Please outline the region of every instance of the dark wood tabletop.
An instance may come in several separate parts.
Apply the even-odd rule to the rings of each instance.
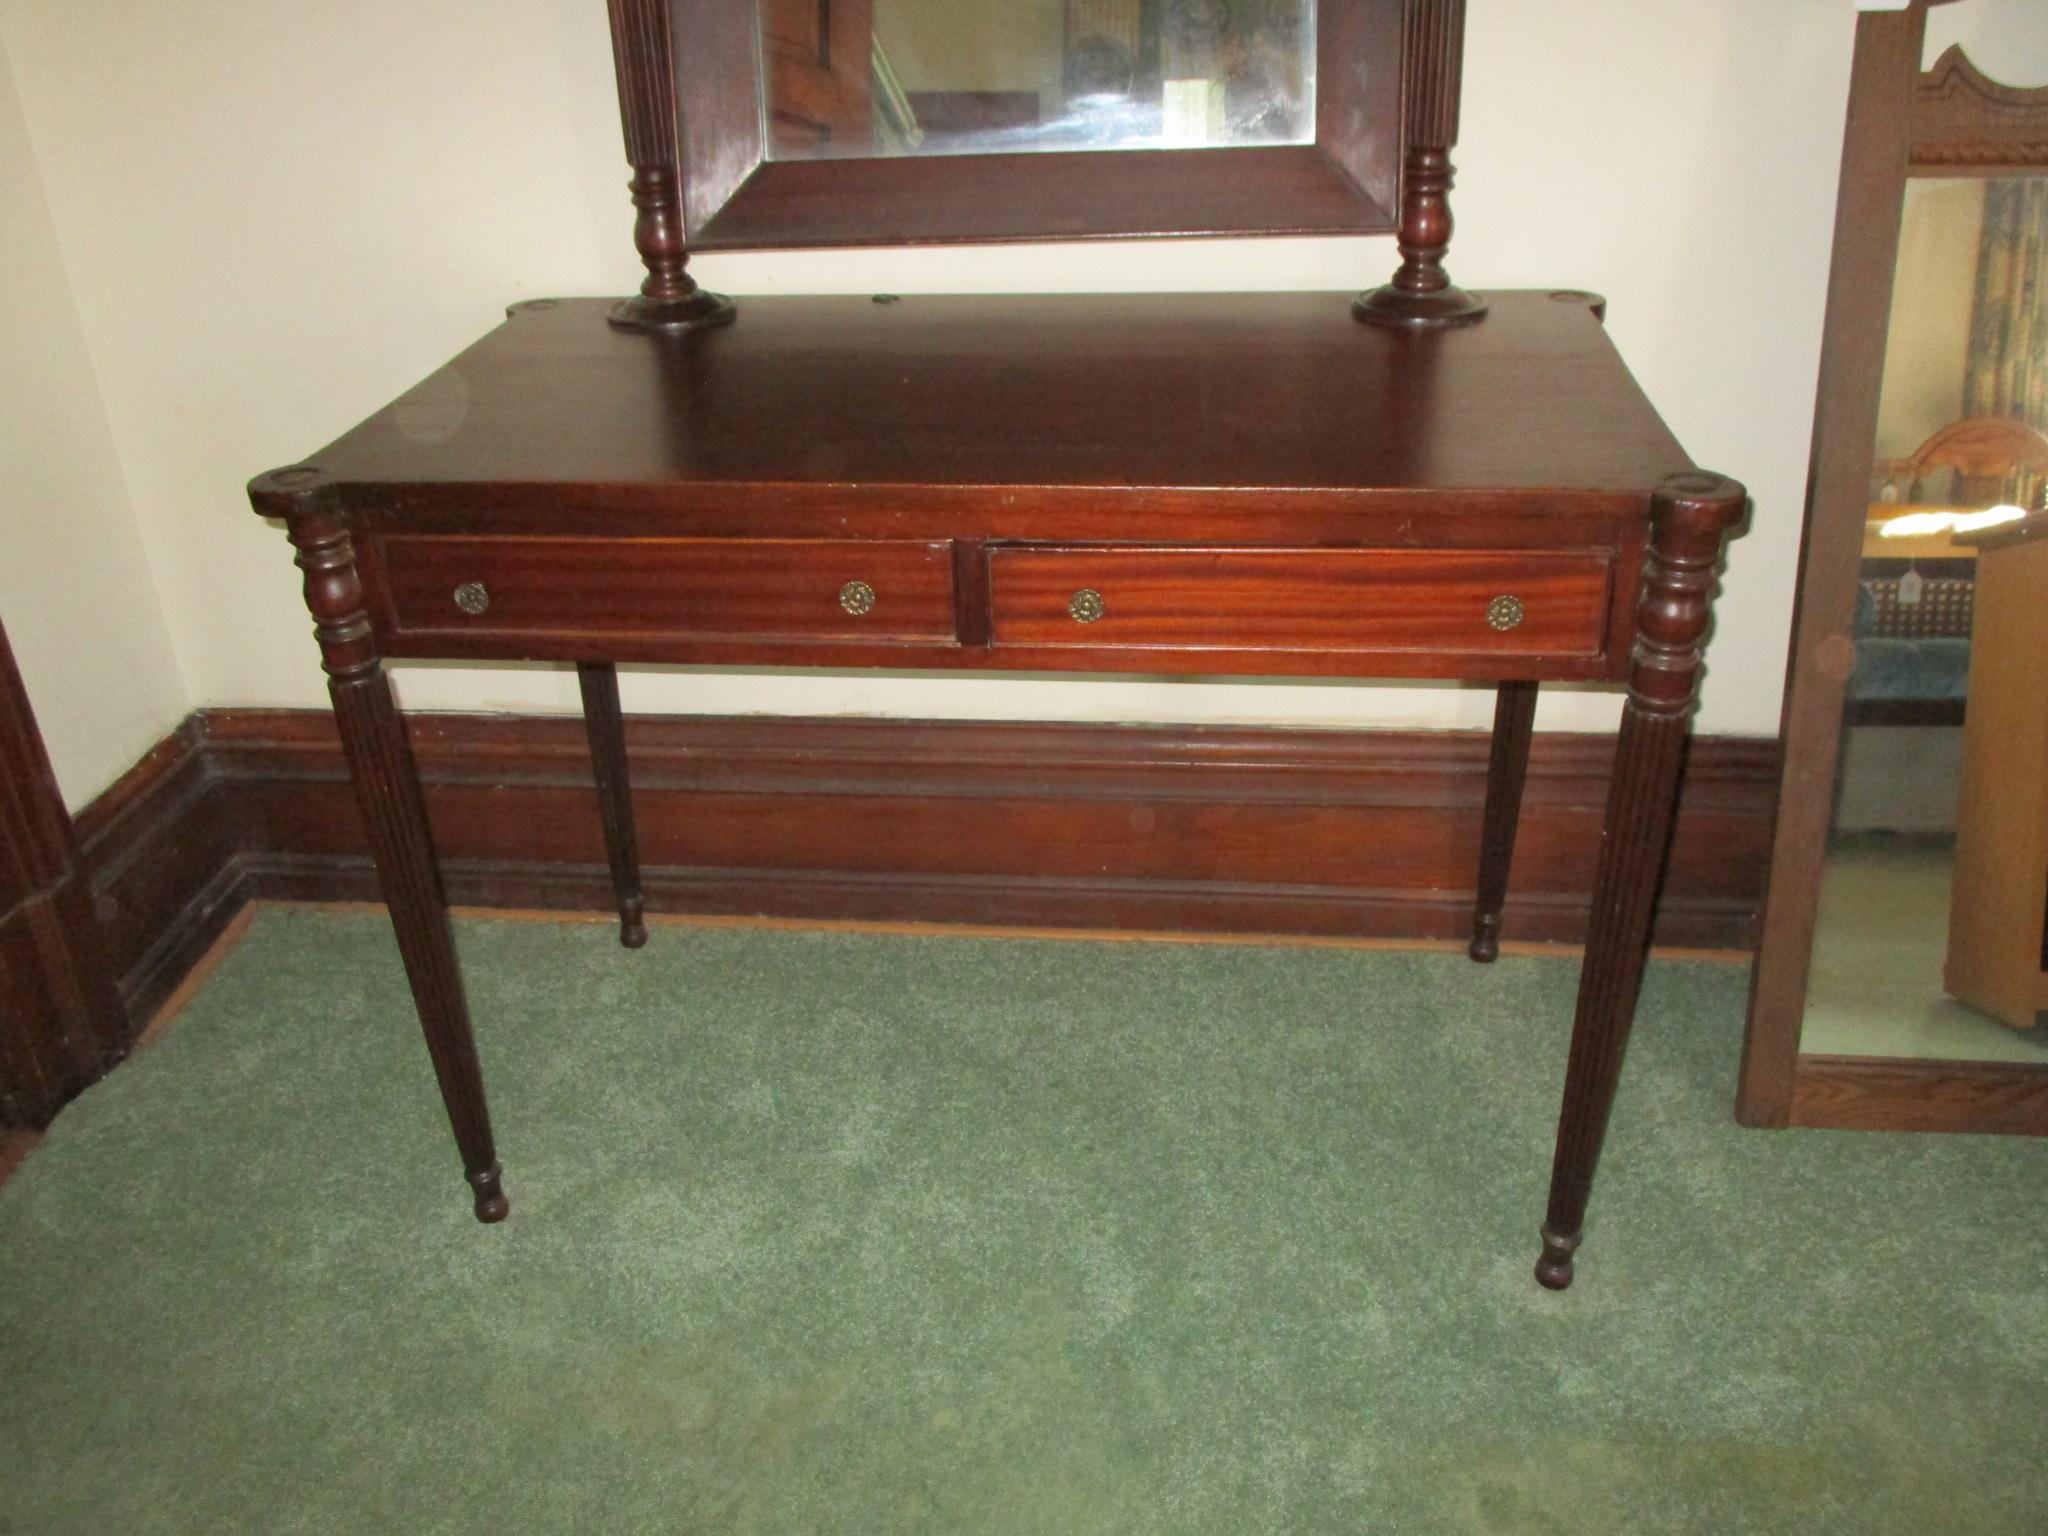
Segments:
[[[1420,334],[1356,323],[1346,294],[1045,296],[749,297],[735,326],[672,338],[612,331],[603,300],[540,301],[515,307],[505,324],[310,460],[326,486],[589,485],[650,489],[737,485],[1223,489],[1376,492],[1614,493],[1638,508],[1661,478],[1692,466],[1621,360],[1586,294],[1498,293],[1483,324]]]

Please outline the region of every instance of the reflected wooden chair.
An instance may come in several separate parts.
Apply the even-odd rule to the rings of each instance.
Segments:
[[[1954,421],[1932,433],[1912,454],[1902,459],[1878,461],[1876,498],[1951,506],[1987,506],[2010,502],[2037,512],[2043,478],[2048,476],[2048,434],[2024,421],[2007,416],[1983,415]],[[1955,477],[1930,495],[1928,481],[1945,471]]]
[[[1844,707],[1844,725],[1961,726],[1966,718],[1976,574],[1972,549],[1949,544],[1946,532],[1899,542],[1898,552],[1876,550],[1883,540],[1867,540],[1855,630],[1856,659]],[[1941,427],[1905,458],[1879,461],[1874,472],[1873,510],[1976,508],[2008,503],[2038,510],[2048,466],[2048,434],[2017,418],[1987,415],[1964,418]],[[1916,577],[1910,599],[1901,588],[1908,571]]]

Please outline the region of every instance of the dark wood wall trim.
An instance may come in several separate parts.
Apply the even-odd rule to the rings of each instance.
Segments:
[[[641,717],[627,726],[647,904],[652,911],[1079,928],[1458,940],[1468,934],[1489,746],[1483,733],[730,717]],[[33,1106],[0,1104],[9,1123],[38,1123],[125,1050],[248,899],[377,899],[377,887],[333,719],[326,711],[214,710],[195,714],[77,817],[71,927],[100,946],[93,970],[118,1003],[107,1049],[55,1078]],[[451,899],[472,906],[604,911],[613,904],[584,732],[576,718],[422,714],[408,719]],[[1658,938],[1668,945],[1748,948],[1766,872],[1777,762],[1771,742],[1704,737],[1692,748]],[[1504,926],[1507,939],[1573,943],[1582,937],[1614,743],[1604,735],[1537,736]]]
[[[648,905],[657,911],[1100,928],[1459,939],[1468,931],[1488,749],[1484,734],[743,717],[634,717],[628,735]],[[324,711],[224,710],[198,714],[80,817],[80,838],[132,1019],[146,1018],[246,898],[375,899],[376,887],[332,720]],[[471,905],[605,910],[611,899],[586,745],[574,718],[423,715],[409,721],[452,899]],[[1746,948],[1763,883],[1776,756],[1769,742],[1710,737],[1695,743],[1659,937],[1669,944]],[[1508,939],[1574,942],[1581,936],[1613,744],[1607,736],[1544,734],[1536,740],[1505,926]]]
[[[655,910],[840,919],[1464,940],[1468,931],[1488,749],[1484,734],[787,718],[640,717],[627,722],[649,902]],[[138,1030],[248,899],[378,899],[331,716],[324,711],[222,710],[198,713],[77,818],[81,857],[132,1030]],[[574,718],[420,714],[409,722],[453,899],[468,905],[610,911],[612,901],[583,730]],[[1693,742],[1658,937],[1670,945],[1749,948],[1767,868],[1777,759],[1771,742],[1706,736]],[[1882,1059],[1805,1057],[1791,1124],[1852,1129],[2048,1133],[2048,1069]],[[1581,935],[1613,741],[1602,735],[1543,734],[1536,737],[1506,919],[1509,939],[1575,942]]]
[[[774,718],[644,719],[629,721],[629,747],[648,907],[668,911],[1059,926],[1456,938],[1469,927],[1487,743],[1481,734],[1288,731]],[[585,745],[577,721],[442,716],[414,719],[413,735],[452,899],[471,904],[605,909],[609,890]],[[228,716],[212,724],[213,759],[255,835],[254,891],[267,896],[375,896],[330,727],[322,717]],[[1744,946],[1757,902],[1774,759],[1767,747],[1730,741],[1709,746],[1679,847],[1663,936],[1669,943]],[[1582,934],[1612,743],[1604,737],[1550,736],[1538,742],[1507,924],[1507,937],[1572,942]]]
[[[247,897],[237,810],[212,768],[208,714],[195,714],[77,816],[76,830],[131,1040],[217,937]]]
[[[0,1126],[38,1126],[117,1057],[124,1046],[124,1016],[110,988],[89,892],[80,869],[74,833],[4,631],[0,629]]]
[[[2048,1136],[2048,1066],[2013,1063],[1802,1055],[1790,1113],[1791,1124],[1808,1128]]]

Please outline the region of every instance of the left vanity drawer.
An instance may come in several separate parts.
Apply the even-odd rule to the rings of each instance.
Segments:
[[[956,626],[951,546],[946,542],[883,540],[632,539],[387,535],[377,541],[370,576],[387,633],[399,654],[453,641],[465,655],[488,651],[535,656],[577,653],[579,640],[622,642],[635,651],[657,650],[669,640],[684,654],[694,645],[953,644]]]

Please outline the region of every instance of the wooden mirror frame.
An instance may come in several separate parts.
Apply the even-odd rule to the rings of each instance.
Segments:
[[[683,146],[682,180],[686,235],[694,249],[1071,239],[1160,234],[1385,233],[1395,229],[1400,152],[1402,0],[1317,0],[1315,138],[1310,144],[1181,150],[1102,150],[796,160],[769,159],[756,0],[667,0],[679,46],[676,73]]]
[[[1306,145],[792,160],[768,159],[756,0],[608,0],[641,254],[649,273],[640,295],[615,309],[613,323],[630,330],[685,331],[728,323],[736,313],[731,301],[700,289],[686,270],[690,250],[1088,239],[1139,236],[1399,233],[1402,263],[1392,282],[1360,298],[1358,315],[1372,323],[1427,326],[1469,323],[1483,315],[1485,304],[1451,285],[1442,265],[1452,230],[1448,201],[1459,112],[1465,0],[1318,0],[1316,140]]]
[[[1824,330],[1798,593],[1782,722],[1777,824],[1738,1089],[1737,1118],[1746,1125],[1931,1130],[2048,1134],[2048,1065],[1804,1054],[1800,1044],[1847,685],[1854,661],[1853,620],[1907,180],[2048,172],[2048,87],[2015,88],[1989,80],[1954,46],[1921,72],[1927,8],[1949,0],[1915,0],[1905,10],[1862,13],[1858,21]]]

